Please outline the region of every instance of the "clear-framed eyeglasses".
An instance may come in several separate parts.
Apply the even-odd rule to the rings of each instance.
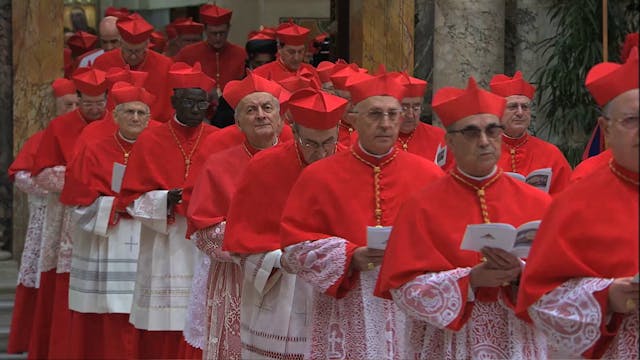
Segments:
[[[504,131],[505,127],[502,125],[492,124],[483,129],[476,126],[471,125],[459,130],[451,130],[447,133],[453,134],[458,133],[462,134],[465,139],[470,140],[478,140],[483,132],[484,132],[488,139],[496,139],[501,136]]]
[[[209,108],[210,104],[210,102],[206,101],[197,101],[190,99],[182,99],[182,106],[188,108],[192,108],[196,105],[199,110],[205,110]]]
[[[337,140],[330,140],[320,144],[316,142],[307,140],[304,140],[300,138],[299,137],[298,141],[302,148],[311,151],[318,151],[322,148],[325,152],[329,152],[333,150],[334,150],[337,144]]]

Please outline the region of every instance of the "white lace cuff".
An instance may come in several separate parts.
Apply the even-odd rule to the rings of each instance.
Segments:
[[[221,250],[226,224],[225,220],[222,222],[217,224],[197,231],[191,236],[198,249],[212,258],[217,261],[229,262],[233,260],[227,251],[225,252]]]
[[[36,184],[31,176],[31,173],[27,171],[18,171],[14,177],[14,185],[23,192],[27,194],[31,194],[41,196],[45,196],[48,192]]]
[[[346,252],[347,248],[347,240],[336,237],[323,239],[314,241],[308,241],[288,246],[283,253],[284,258],[287,265],[286,271],[297,275],[322,292],[326,291],[336,283],[345,273],[347,258]]]
[[[167,205],[168,190],[153,190],[142,195],[127,207],[127,212],[132,216],[138,220],[144,225],[159,233],[168,234],[167,225],[167,216],[168,212]]]
[[[557,350],[567,351],[571,353],[581,354],[591,348],[600,337],[601,333],[600,329],[603,319],[601,307],[594,294],[607,288],[612,283],[613,279],[591,278],[576,278],[568,281],[542,297],[527,310],[534,324],[546,334],[549,345]]]
[[[460,288],[458,284],[458,280],[469,275],[471,268],[458,268],[451,270],[421,275],[403,285],[400,288],[391,290],[390,292],[397,306],[401,309],[408,315],[416,319],[427,322],[439,328],[444,328],[457,318],[463,309],[467,299],[462,299]]]
[[[60,193],[63,190],[66,167],[61,165],[52,167],[42,170],[34,179],[35,183],[42,188],[47,191],[56,193]]]

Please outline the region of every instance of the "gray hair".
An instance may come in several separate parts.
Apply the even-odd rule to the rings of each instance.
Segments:
[[[124,110],[124,105],[128,103],[127,101],[126,103],[122,103],[115,106],[114,111],[115,112],[122,113],[125,109]],[[146,112],[150,113],[150,109],[149,105],[145,103],[140,101],[135,101],[144,105],[146,109]]]

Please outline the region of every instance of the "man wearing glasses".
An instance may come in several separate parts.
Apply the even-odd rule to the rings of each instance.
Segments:
[[[116,23],[121,39],[121,48],[109,51],[96,58],[93,67],[106,72],[112,68],[126,68],[128,64],[130,70],[147,72],[148,76],[143,87],[157,98],[151,106],[151,117],[156,120],[165,122],[171,119],[172,111],[169,97],[170,93],[167,89],[167,73],[172,63],[171,59],[154,51],[148,51],[148,45],[150,36],[154,28],[138,14],[134,14],[118,19]]]
[[[498,166],[505,171],[521,174],[525,177],[535,170],[547,168],[551,168],[551,175],[549,193],[553,195],[564,189],[568,184],[571,173],[571,167],[562,153],[556,146],[533,136],[528,133],[528,129],[531,123],[531,108],[535,90],[533,86],[523,79],[521,72],[517,70],[513,78],[500,74],[493,77],[490,83],[491,92],[506,98],[506,107],[501,119],[504,130],[502,137],[502,151]]]
[[[280,219],[290,191],[300,174],[307,166],[334,154],[338,145],[338,123],[348,103],[345,99],[314,89],[307,88],[295,92],[287,103],[294,129],[294,140],[256,156],[249,164],[239,183],[229,209],[223,245],[223,249],[230,252],[241,265],[244,276],[241,301],[241,319],[240,335],[243,346],[242,358],[261,358],[266,353],[271,358],[304,358],[310,340],[308,331],[311,323],[312,288],[297,276],[284,271],[281,264]]]
[[[547,194],[504,174],[497,165],[503,129],[500,121],[505,105],[504,98],[477,87],[474,79],[470,78],[466,89],[443,87],[433,97],[433,108],[447,130],[446,142],[455,159],[456,167],[441,179],[425,187],[405,202],[398,215],[385,256],[375,294],[392,300],[407,315],[408,329],[413,334],[408,358],[466,359],[472,358],[519,359],[546,358],[546,343],[531,326],[516,317],[512,308],[514,301],[510,285],[519,279],[522,261],[507,251],[487,246],[477,252],[459,249],[468,225],[496,222],[517,226],[541,218],[551,199]]]
[[[424,123],[420,121],[420,116],[422,112],[422,104],[427,85],[427,81],[409,76],[407,73],[395,73],[407,90],[406,97],[402,99],[403,119],[396,145],[400,150],[406,151],[423,157],[434,162],[443,169],[449,169],[453,164],[453,158],[447,150],[444,140],[445,132],[440,128]]]
[[[544,218],[530,253],[520,287],[518,310],[523,317],[532,319],[534,324],[546,334],[552,348],[561,350],[570,357],[578,355],[587,358],[638,359],[638,319],[640,290],[638,278],[639,260],[638,224],[639,212],[639,94],[638,49],[634,48],[624,65],[606,62],[595,65],[587,74],[585,85],[604,114],[597,121],[606,135],[613,158],[584,178],[571,185],[555,199]]]
[[[391,301],[373,297],[373,290],[384,251],[384,243],[400,206],[412,190],[431,183],[442,176],[442,171],[431,161],[397,149],[395,145],[402,119],[401,101],[405,96],[405,89],[391,74],[386,73],[351,84],[349,89],[353,105],[353,124],[359,134],[358,141],[348,150],[312,164],[304,169],[292,189],[284,209],[281,224],[281,238],[283,251],[281,262],[285,271],[296,275],[313,286],[313,305],[308,358],[319,359],[329,358],[378,359],[408,358],[404,352],[404,318]]]
[[[168,73],[168,83],[173,92],[171,101],[175,110],[171,121],[144,131],[136,142],[134,150],[129,158],[127,168],[118,197],[117,211],[126,212],[141,223],[140,250],[130,321],[139,331],[138,352],[133,358],[178,358],[193,274],[194,244],[186,239],[186,214],[190,193],[186,188],[188,181],[199,174],[208,155],[203,149],[202,140],[217,129],[203,122],[210,100],[209,93],[215,85],[214,81],[201,72],[199,63],[192,67],[184,63],[174,63]]]
[[[65,172],[75,153],[74,149],[78,138],[83,129],[90,123],[110,118],[110,114],[106,109],[107,82],[103,71],[87,68],[80,68],[75,71],[72,78],[78,92],[79,106],[76,110],[54,118],[46,129],[36,153],[32,173],[36,184],[48,191],[48,203],[45,218],[45,231],[43,235],[41,257],[40,294],[37,305],[31,344],[28,352],[35,357],[50,357],[67,358],[69,346],[69,325],[71,314],[68,306],[69,272],[71,268],[71,256],[72,244],[71,240],[72,224],[70,220],[72,207],[63,205],[60,201],[60,194],[65,184]]]

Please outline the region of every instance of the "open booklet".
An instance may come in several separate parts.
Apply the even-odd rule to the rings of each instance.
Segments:
[[[479,251],[484,247],[488,247],[499,248],[509,252],[520,258],[526,258],[528,254],[540,224],[541,220],[536,220],[520,225],[517,229],[510,224],[502,223],[472,224],[467,225],[460,248],[466,250]]]
[[[367,226],[367,247],[373,249],[385,250],[387,245],[388,240],[393,226]]]
[[[533,171],[526,176],[518,173],[512,172],[506,172],[504,173],[514,178],[522,181],[539,189],[548,193],[551,184],[552,174],[552,168],[542,168]]]
[[[446,164],[447,152],[447,145],[443,146],[440,144],[438,144],[436,155],[434,161],[437,166],[442,167]]]

